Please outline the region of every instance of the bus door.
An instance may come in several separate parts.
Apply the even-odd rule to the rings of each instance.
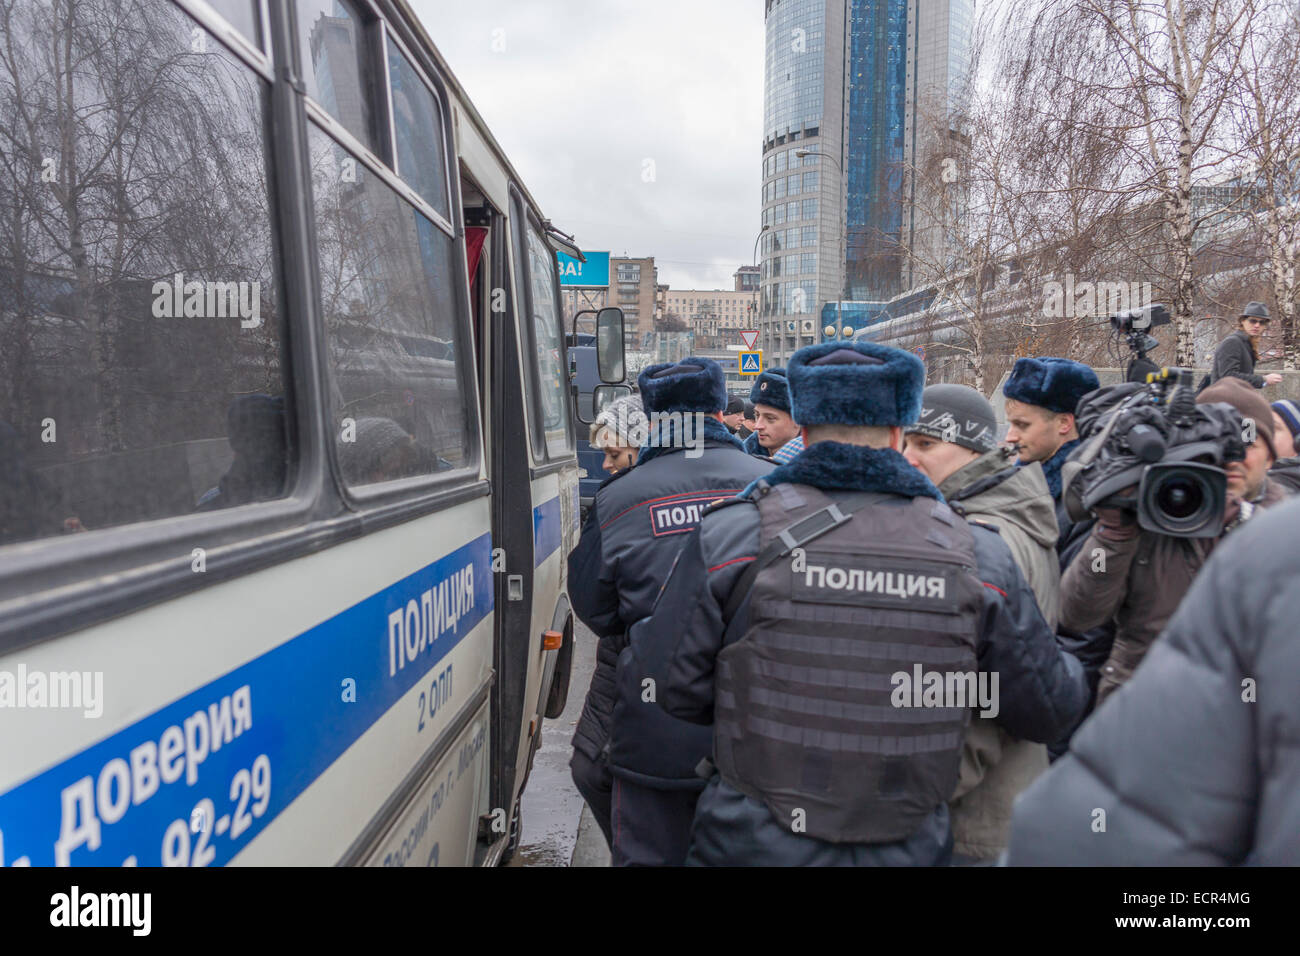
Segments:
[[[491,763],[489,841],[498,839],[503,822],[512,823],[522,729],[527,722],[525,712],[532,623],[534,562],[534,527],[524,399],[516,305],[509,276],[509,238],[506,218],[492,209],[487,244],[490,287],[478,302],[485,303],[488,391],[491,401],[489,471],[491,484],[496,622],[494,665],[497,675],[492,701]]]

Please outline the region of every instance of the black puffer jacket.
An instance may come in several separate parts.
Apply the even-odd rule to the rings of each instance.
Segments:
[[[637,626],[634,637],[642,668],[656,681],[659,704],[670,714],[695,723],[708,724],[713,720],[715,659],[725,644],[721,612],[746,565],[759,552],[759,517],[756,505],[746,501],[709,512],[686,544],[651,618]],[[977,653],[980,669],[999,674],[999,712],[995,720],[1016,737],[1046,743],[1075,721],[1085,702],[1084,678],[1076,661],[1060,650],[1008,548],[995,531],[972,524],[979,575],[984,584]],[[787,825],[778,825],[765,805],[727,786],[716,773],[697,804],[690,862],[707,865],[934,865],[948,861],[952,840],[947,807],[941,803],[915,832],[900,842],[867,845],[833,844],[793,833]],[[767,476],[768,483],[786,480],[831,490],[886,491],[924,481],[896,452],[865,463],[857,458],[867,449],[838,453],[852,447],[822,441]],[[737,639],[748,630],[748,602],[741,603],[729,633]]]
[[[595,671],[573,741],[573,746],[593,761],[600,760],[607,741],[616,692],[615,677],[619,654],[626,645],[626,632],[633,623],[648,615],[683,541],[696,526],[700,512],[713,499],[731,497],[771,468],[770,462],[746,454],[721,423],[708,418],[702,452],[692,458],[687,448],[654,449],[654,454],[642,454],[637,465],[606,480],[597,491],[578,545],[569,556],[568,575],[570,596],[575,613],[599,638]]]
[[[1273,508],[1266,520],[1253,520],[1227,538],[1204,566],[1181,606],[1136,673],[1077,734],[1070,752],[1025,792],[1015,807],[1008,860],[1012,865],[1300,865],[1300,662],[1293,588],[1300,575],[1300,500]],[[1099,831],[1098,809],[1105,811],[1105,831]]]

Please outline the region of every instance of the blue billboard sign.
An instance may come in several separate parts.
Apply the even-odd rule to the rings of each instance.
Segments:
[[[609,287],[610,252],[584,252],[587,262],[581,262],[562,252],[557,252],[561,286],[574,287]]]

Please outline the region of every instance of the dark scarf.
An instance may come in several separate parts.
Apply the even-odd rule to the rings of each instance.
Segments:
[[[657,421],[652,418],[649,425],[649,433],[646,443],[640,448],[636,464],[640,465],[668,453],[685,450],[686,446],[679,441],[677,434],[677,422],[670,418]],[[693,444],[698,444],[708,440],[744,451],[744,447],[739,439],[732,435],[723,423],[714,418],[704,415],[703,420],[703,432],[696,430],[693,422],[690,427],[685,429]],[[695,413],[682,413],[682,419]]]
[[[929,497],[942,501],[941,492],[921,473],[912,467],[900,453],[890,448],[881,449],[830,441],[820,441],[810,446],[792,461],[776,468],[762,479],[769,485],[785,483],[805,484],[824,490],[845,490],[899,494],[908,497]],[[741,495],[748,496],[758,483],[754,481]]]
[[[1061,494],[1061,468],[1072,450],[1080,444],[1081,438],[1064,443],[1053,456],[1042,463],[1042,469],[1054,502],[1059,502]]]

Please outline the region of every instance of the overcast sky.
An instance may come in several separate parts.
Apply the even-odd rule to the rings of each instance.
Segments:
[[[735,268],[751,262],[760,219],[764,26],[761,0],[432,0],[410,0],[418,15],[547,217],[587,249],[655,258],[660,280],[676,289],[732,288]]]

